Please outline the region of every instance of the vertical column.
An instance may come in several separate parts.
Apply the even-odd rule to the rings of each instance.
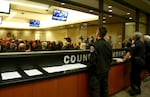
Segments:
[[[148,14],[147,17],[147,33],[150,33],[150,14]]]
[[[103,16],[104,4],[104,0],[99,0],[99,24],[98,22],[99,28],[103,27]]]
[[[122,41],[126,40],[125,39],[125,26],[126,26],[124,21],[122,28],[123,29],[122,32],[123,30],[122,35]]]
[[[140,10],[136,9],[136,22],[135,31],[139,31],[139,17],[140,13],[139,15],[139,11]]]

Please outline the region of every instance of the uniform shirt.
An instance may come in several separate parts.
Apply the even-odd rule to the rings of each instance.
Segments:
[[[140,57],[140,58],[144,59],[145,55],[145,47],[144,43],[140,40],[135,40],[131,46],[131,59],[136,57]]]
[[[92,72],[95,72],[97,74],[101,74],[107,72],[108,72],[108,71],[110,68],[111,63],[112,59],[112,48],[110,44],[105,40],[104,39],[100,39],[96,41],[93,46],[90,47],[91,57],[90,55],[90,59],[91,65],[92,63],[95,67],[95,71]]]
[[[146,52],[145,55],[146,53],[146,57],[149,56],[150,56],[150,41],[145,41],[145,46]]]

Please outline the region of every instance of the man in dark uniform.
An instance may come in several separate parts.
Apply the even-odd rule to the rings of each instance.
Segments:
[[[148,74],[150,77],[150,61],[149,63],[150,59],[150,33],[145,35],[144,36],[144,40],[146,52],[145,55],[146,59],[145,57],[146,61],[146,65],[145,68],[146,68],[149,74]]]
[[[110,44],[104,39],[105,34],[106,36],[107,31],[105,27],[103,27],[96,31],[97,41],[91,46],[90,47],[90,51],[91,55],[90,58],[89,75],[89,87],[90,97],[108,97],[108,74],[110,67],[112,59],[112,48]]]
[[[136,95],[141,94],[141,86],[140,88],[141,84],[141,80],[140,75],[142,67],[145,65],[145,59],[144,61],[145,55],[145,48],[144,41],[143,43],[140,39],[142,35],[140,32],[135,32],[133,36],[133,41],[134,41],[131,46],[131,48],[127,53],[125,57],[123,58],[122,62],[123,62],[129,58],[130,55],[131,57],[131,66],[130,81],[131,83],[130,84],[131,90],[129,90],[130,96],[132,96]]]

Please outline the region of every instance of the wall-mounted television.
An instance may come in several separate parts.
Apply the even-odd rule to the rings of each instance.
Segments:
[[[0,24],[2,24],[2,17],[0,15]]]
[[[52,17],[53,21],[54,20],[66,21],[67,20],[68,12],[66,11],[60,10],[58,9],[54,9]]]
[[[5,13],[9,14],[10,12],[10,1],[8,0],[0,0],[0,13]]]
[[[29,25],[32,27],[39,27],[40,25],[40,21],[39,20],[35,20],[31,19],[29,22]]]

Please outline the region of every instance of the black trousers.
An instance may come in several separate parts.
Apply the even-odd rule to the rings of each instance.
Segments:
[[[95,74],[89,74],[89,93],[90,97],[108,97],[108,72],[100,74],[97,75]]]
[[[141,87],[141,80],[140,75],[142,68],[141,64],[135,64],[134,61],[131,65],[131,71],[130,76],[130,80],[131,84],[130,82],[131,89],[135,92],[140,92],[141,90],[140,85]]]
[[[146,56],[146,64],[145,68],[146,68],[150,76],[150,56]]]

